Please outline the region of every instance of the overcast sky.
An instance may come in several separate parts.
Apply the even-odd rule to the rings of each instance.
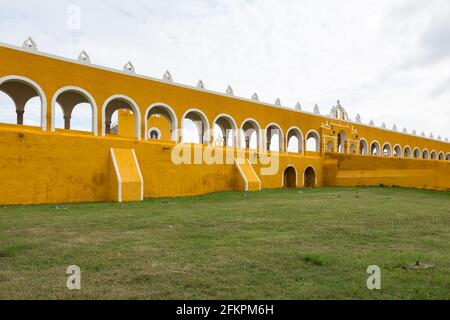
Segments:
[[[129,59],[133,62],[138,73],[160,78],[168,68],[177,82],[194,85],[201,78],[209,89],[224,92],[228,84],[232,86],[236,95],[248,98],[256,91],[262,101],[273,103],[278,96],[284,106],[293,107],[298,100],[306,111],[312,111],[315,103],[319,104],[320,112],[326,115],[339,98],[353,120],[358,112],[366,124],[372,119],[378,127],[384,121],[390,129],[395,123],[400,130],[404,127],[436,135],[450,136],[450,0],[272,0],[212,0],[208,1],[178,0],[134,0],[58,1],[0,0],[0,42],[21,45],[24,39],[31,35],[41,51],[74,58],[84,49],[90,54],[93,63],[120,69]],[[72,5],[78,6],[81,11],[79,28],[74,27]]]

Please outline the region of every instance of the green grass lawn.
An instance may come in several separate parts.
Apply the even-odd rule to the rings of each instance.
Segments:
[[[450,192],[392,188],[324,188],[305,190],[268,190],[256,193],[221,193],[198,197],[148,200],[138,203],[71,204],[58,209],[53,205],[0,207],[0,299],[100,299],[354,299],[450,299]],[[70,265],[79,265],[82,278],[81,290],[73,291],[66,289],[66,268]],[[367,290],[368,265],[377,265],[381,268],[382,290]],[[432,266],[418,269],[411,267],[416,261]]]

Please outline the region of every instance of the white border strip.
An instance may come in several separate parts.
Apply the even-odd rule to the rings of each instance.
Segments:
[[[117,178],[118,182],[118,202],[121,203],[122,201],[122,182],[119,169],[117,163],[114,152],[113,148],[110,148],[111,157]]]
[[[141,182],[141,201],[144,200],[144,181],[143,176],[141,172],[141,171],[137,158],[136,154],[134,149],[132,149],[132,152],[135,162],[140,178]]]
[[[244,180],[245,184],[245,191],[248,191],[248,181],[242,170],[242,169],[239,164],[237,160],[238,159],[234,159],[235,166],[237,167],[241,175]]]

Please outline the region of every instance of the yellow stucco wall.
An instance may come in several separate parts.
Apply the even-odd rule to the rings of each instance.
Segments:
[[[317,177],[316,185],[343,185],[372,184],[379,181],[391,182],[392,170],[416,170],[416,165],[428,170],[426,175],[417,174],[412,178],[405,177],[401,185],[449,189],[449,161],[393,159],[364,156],[345,158],[326,157],[325,153],[327,141],[332,141],[336,150],[336,137],[340,131],[344,131],[348,139],[345,149],[348,153],[352,143],[359,144],[359,139],[366,139],[370,147],[371,141],[378,141],[381,147],[388,141],[392,148],[397,144],[403,147],[425,149],[450,155],[450,143],[434,140],[313,114],[275,106],[189,87],[68,61],[38,53],[31,53],[5,46],[0,46],[0,79],[22,77],[36,83],[42,90],[46,123],[43,128],[0,124],[0,167],[3,182],[0,186],[0,204],[35,203],[47,203],[113,200],[110,191],[113,184],[109,154],[110,148],[135,149],[145,183],[144,197],[153,197],[194,195],[217,191],[243,190],[243,180],[234,164],[194,165],[175,165],[171,158],[171,151],[176,143],[171,141],[171,126],[164,117],[146,119],[146,110],[155,105],[164,105],[172,112],[177,129],[181,129],[183,116],[188,110],[197,109],[205,115],[211,129],[217,116],[224,114],[230,115],[239,129],[247,118],[255,119],[263,131],[270,123],[276,123],[282,130],[284,147],[288,130],[297,126],[305,139],[308,132],[315,131],[320,135],[320,150],[316,152],[308,151],[300,153],[279,152],[279,170],[273,175],[261,175],[261,164],[253,165],[264,188],[278,188],[282,186],[284,168],[294,166],[297,172],[297,186],[303,186],[303,173],[307,167],[313,167]],[[56,92],[64,87],[80,88],[92,96],[97,116],[95,121],[99,135],[82,133],[70,130],[52,130],[52,107]],[[135,113],[119,112],[119,135],[102,136],[104,128],[103,107],[108,98],[117,95],[130,98],[138,109]],[[146,133],[153,126],[158,127],[162,134],[161,141],[145,141]],[[360,176],[348,177],[342,171],[360,171]],[[369,177],[364,165],[377,172],[376,177]],[[136,136],[136,119],[140,120],[138,125],[139,141]],[[201,145],[193,145],[193,149],[206,148]],[[393,168],[394,160],[399,166]],[[430,184],[427,179],[436,181]]]

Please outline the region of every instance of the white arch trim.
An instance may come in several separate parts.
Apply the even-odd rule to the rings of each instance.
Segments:
[[[297,188],[298,186],[298,172],[295,166],[291,164],[287,165],[282,171],[282,183],[281,185],[283,189],[285,185],[284,176],[284,174],[287,168],[288,169],[290,167],[294,169],[296,177],[295,184]]]
[[[261,127],[259,123],[253,118],[248,118],[244,120],[243,120],[241,124],[239,138],[240,136],[238,143],[239,143],[239,147],[241,147],[241,143],[240,139],[242,134],[244,134],[243,127],[247,122],[253,122],[255,123],[257,127],[256,132],[257,130],[257,136],[258,140],[257,141],[258,147],[257,149],[258,151],[263,150],[261,132]]]
[[[430,159],[430,153],[428,149],[426,148],[424,149],[423,149],[420,155],[420,158],[423,159]],[[427,157],[425,158],[423,157],[425,152],[427,153]]]
[[[370,146],[368,142],[365,138],[360,138],[359,143],[359,148],[360,148],[359,150],[360,154],[365,155],[370,155]],[[361,153],[361,147],[360,149],[361,143],[361,141],[364,141],[365,143],[366,151],[365,153]]]
[[[434,153],[436,158],[434,159],[437,160],[438,160],[438,154],[436,150],[432,150],[429,155],[429,158],[432,159],[432,154]]]
[[[301,144],[301,149],[299,153],[304,154],[304,148],[305,150],[304,143],[304,137],[303,133],[300,128],[296,126],[293,126],[289,128],[286,133],[286,143],[285,148],[286,152],[288,152],[289,140],[288,141],[289,133],[292,131],[298,131],[299,135],[300,133],[299,144]]]
[[[149,138],[150,140],[150,137],[149,132],[154,131],[156,131],[158,135],[158,139],[156,140],[160,140],[162,135],[160,129],[156,127],[152,127],[149,129],[148,130],[146,134],[148,137],[147,141]]]
[[[234,147],[238,147],[238,141],[239,143],[238,134],[238,128],[236,122],[232,116],[227,114],[222,113],[222,114],[217,115],[213,122],[212,121],[211,131],[212,135],[215,133],[213,132],[214,126],[219,119],[220,118],[225,118],[231,121],[233,128],[233,141]]]
[[[308,136],[312,133],[313,133],[317,136],[316,145],[316,151],[314,152],[320,152],[320,137],[319,133],[315,130],[312,129],[307,132],[305,138],[305,148],[306,150],[307,141],[309,140]],[[315,170],[314,167],[313,169]]]
[[[391,144],[388,142],[386,142],[386,144],[385,142],[381,148],[381,155],[384,156],[383,151],[386,146],[390,147],[389,148],[389,154],[386,156],[391,157],[392,157],[393,153],[393,149]]]
[[[279,130],[279,152],[284,152],[284,135],[282,130],[280,126],[276,123],[272,122],[273,123],[269,123],[264,130],[264,140],[263,138],[264,144],[264,150],[265,150],[267,143],[267,132],[269,127],[274,126]],[[269,151],[271,150],[266,150]]]
[[[135,134],[138,140],[141,140],[141,115],[140,110],[136,103],[129,97],[125,95],[120,94],[116,94],[108,98],[104,103],[102,107],[102,136],[105,136],[105,117],[106,107],[109,103],[115,99],[121,99],[127,101],[130,105],[133,110],[133,113],[135,117]]]
[[[57,99],[61,94],[67,91],[74,91],[79,93],[85,97],[89,102],[87,102],[91,105],[92,113],[92,123],[91,130],[96,137],[98,134],[98,115],[97,106],[95,101],[91,94],[85,90],[79,87],[73,86],[66,86],[57,90],[53,96],[51,104],[51,130],[55,132],[55,115]]]
[[[405,151],[406,150],[408,149],[410,154],[410,158],[411,157],[415,156],[413,155],[413,151],[409,145],[407,145],[403,148],[402,153],[402,157],[406,157],[405,154],[406,154]]]
[[[393,148],[392,149],[392,156],[394,156],[394,152],[397,147],[400,149],[400,155],[396,156],[401,158],[402,156],[403,158],[403,154],[404,150],[403,150],[401,145],[399,144],[395,144]]]
[[[41,101],[41,127],[43,131],[46,131],[46,127],[47,121],[46,117],[47,113],[47,101],[46,96],[44,92],[40,86],[37,83],[30,79],[22,76],[14,75],[10,75],[0,78],[0,86],[4,83],[8,81],[14,80],[19,81],[26,83],[31,86],[36,90]]]
[[[378,150],[380,154],[376,155],[377,156],[383,156],[382,153],[382,149],[380,144],[379,141],[375,140],[373,140],[370,144],[368,152],[370,153],[368,154],[372,156],[371,150],[372,152],[372,145],[375,143],[376,144],[378,148],[376,149]]]
[[[438,160],[445,160],[445,156],[444,152],[440,151],[438,155]]]
[[[415,158],[415,155],[416,151],[418,152],[419,156],[419,157],[415,159],[421,159],[422,157],[422,151],[417,147],[415,148],[414,149],[412,155],[413,158]]]
[[[144,117],[145,136],[145,140],[149,140],[148,132],[150,131],[148,128],[148,116],[150,112],[153,108],[160,107],[166,108],[169,113],[169,115],[171,118],[172,124],[171,122],[172,135],[171,139],[176,142],[178,139],[178,120],[175,112],[172,107],[164,103],[157,102],[152,104],[146,109]],[[159,133],[161,134],[160,130]]]
[[[187,110],[186,110],[181,119],[181,142],[183,139],[183,121],[188,114],[192,112],[199,113],[203,119],[204,123],[205,121],[205,126],[203,134],[203,144],[209,144],[210,138],[210,125],[207,117],[204,112],[196,108],[192,108]]]

